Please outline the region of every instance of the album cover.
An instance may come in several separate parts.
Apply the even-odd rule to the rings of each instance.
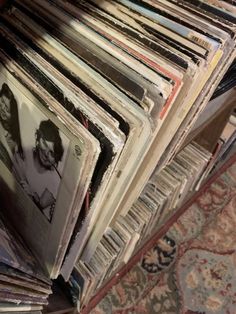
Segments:
[[[98,142],[67,113],[42,89],[38,86],[36,91],[34,81],[22,71],[9,59],[1,53],[1,94],[5,104],[14,108],[14,115],[4,110],[2,116],[3,121],[2,128],[10,123],[15,127],[3,133],[2,151],[6,157],[8,151],[8,163],[4,162],[6,158],[1,158],[1,185],[5,192],[3,202],[7,208],[6,213],[16,224],[16,228],[37,256],[52,277],[59,271],[57,261],[63,259],[66,245],[61,249],[61,241],[69,242],[65,237],[69,227],[73,228],[74,216],[78,214],[89,185],[100,150]],[[11,72],[17,74],[16,78]]]
[[[75,299],[75,304],[77,300],[78,299],[81,305],[85,303],[87,298],[88,300],[88,296],[92,290],[93,286],[93,281],[95,280],[94,276],[89,268],[82,262],[78,262],[73,269],[73,271],[70,277],[69,283],[71,286],[71,291],[73,291],[73,295]],[[80,308],[79,306],[78,309]]]

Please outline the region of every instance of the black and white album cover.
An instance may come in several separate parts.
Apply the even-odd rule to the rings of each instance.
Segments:
[[[31,247],[53,277],[58,270],[66,249],[66,245],[73,230],[74,215],[78,215],[86,193],[100,152],[100,148],[98,143],[85,128],[81,128],[78,122],[67,116],[63,116],[64,111],[57,102],[50,98],[43,88],[35,89],[34,81],[21,70],[15,63],[9,61],[6,69],[1,62],[0,87],[0,164],[1,174],[0,181],[2,190],[7,192],[3,194],[4,204],[8,214],[16,225],[16,227]],[[1,60],[6,64],[7,58],[1,53]],[[60,248],[61,240],[64,244],[64,248]],[[15,78],[11,73],[17,74]]]

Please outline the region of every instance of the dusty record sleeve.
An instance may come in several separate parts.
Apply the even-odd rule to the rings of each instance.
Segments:
[[[55,277],[67,246],[61,247],[61,240],[65,243],[69,241],[68,236],[82,205],[83,199],[88,188],[100,150],[98,142],[54,100],[41,88],[23,71],[16,64],[1,53],[1,74],[0,78],[1,92],[11,96],[9,106],[14,106],[14,117],[2,117],[15,120],[12,132],[17,132],[17,137],[13,137],[15,142],[10,146],[7,137],[1,136],[1,148],[1,186],[5,192],[5,204],[7,208],[7,214],[17,223],[16,227],[39,258],[51,277]],[[0,126],[4,129],[4,123]],[[8,197],[9,193],[13,197]]]

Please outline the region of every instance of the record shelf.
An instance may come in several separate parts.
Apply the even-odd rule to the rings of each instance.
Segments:
[[[0,312],[43,314],[83,313],[88,314],[107,292],[164,233],[189,205],[201,187],[236,150],[236,2],[223,0],[94,0],[85,1],[60,0],[0,0],[0,202],[2,209],[0,217],[0,282]]]

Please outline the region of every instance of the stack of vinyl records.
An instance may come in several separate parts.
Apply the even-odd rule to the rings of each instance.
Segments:
[[[72,295],[82,305],[88,303],[90,295],[95,291],[113,274],[114,274],[121,264],[127,263],[137,246],[155,230],[165,222],[191,191],[195,191],[198,186],[199,181],[203,180],[205,174],[208,170],[212,155],[211,153],[193,141],[177,154],[170,164],[158,171],[154,172],[138,199],[134,203],[126,215],[117,217],[114,222],[104,233],[102,239],[88,263],[79,260],[75,266],[69,281]]]
[[[145,0],[141,1],[119,0],[64,1],[60,0],[15,0],[9,11],[1,14],[0,34],[0,198],[4,214],[39,261],[48,278],[55,279],[60,274],[76,288],[84,304],[115,268],[128,260],[137,244],[164,219],[165,213],[173,211],[185,193],[184,187],[192,188],[196,182],[189,183],[185,175],[189,171],[199,176],[203,173],[210,155],[195,143],[185,149],[178,158],[174,158],[182,145],[189,130],[207,104],[216,88],[235,58],[236,11],[233,2],[216,1]],[[86,289],[81,291],[81,281]],[[144,202],[151,202],[146,209]],[[135,232],[130,235],[129,228]]]
[[[27,248],[22,240],[9,225],[8,225],[1,216],[0,221],[0,312],[17,312],[15,313],[24,312],[40,313],[44,306],[48,304],[48,296],[52,293],[51,288],[51,282],[44,273],[40,264],[33,256],[31,251]]]

